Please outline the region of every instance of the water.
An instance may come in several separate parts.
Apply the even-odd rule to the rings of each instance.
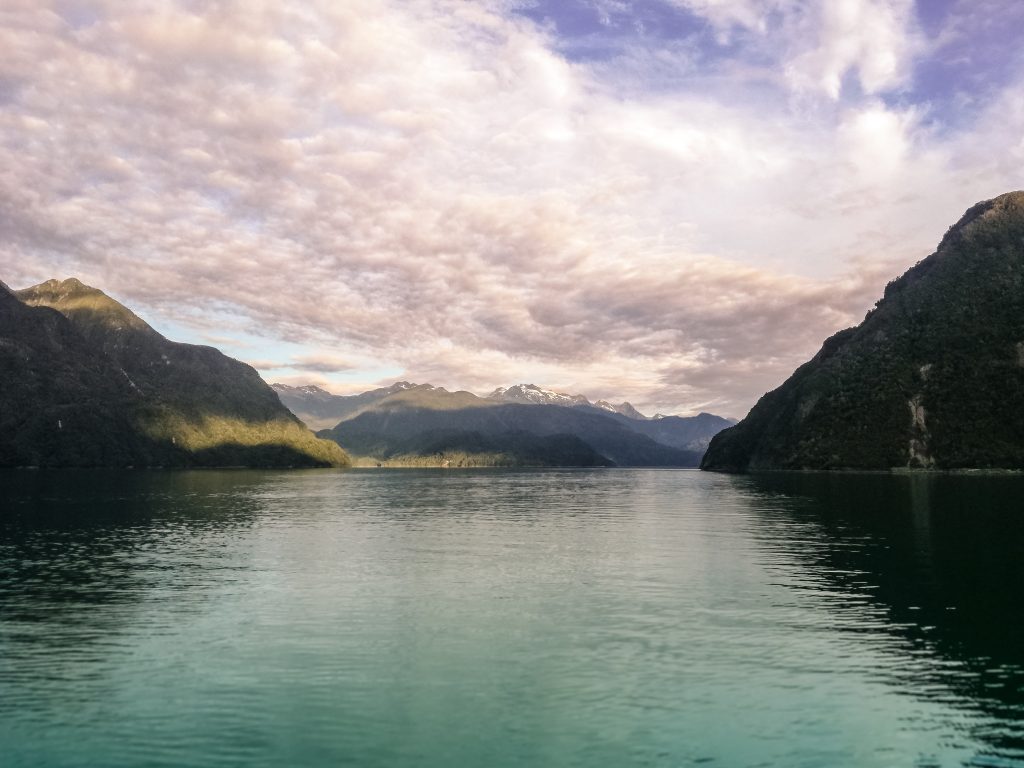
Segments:
[[[1024,477],[724,476],[687,471],[391,471],[331,472],[17,472],[0,474],[0,765],[16,766],[691,766],[1024,766]]]

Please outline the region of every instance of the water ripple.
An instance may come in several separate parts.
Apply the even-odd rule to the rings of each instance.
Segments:
[[[1021,479],[778,476],[736,478],[681,471],[408,471],[341,472],[11,473],[0,477],[0,752],[5,766],[82,765],[637,766],[1024,766],[1024,656]]]

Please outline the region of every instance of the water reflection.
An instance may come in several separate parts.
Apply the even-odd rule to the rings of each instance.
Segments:
[[[773,474],[743,479],[761,498],[762,537],[776,543],[780,525],[798,525],[803,529],[792,552],[806,565],[808,578],[804,588],[816,590],[842,631],[861,633],[882,632],[900,641],[878,645],[899,658],[890,669],[890,683],[910,695],[982,712],[993,720],[973,727],[969,736],[992,747],[974,761],[979,765],[1017,765],[1024,757],[1024,568],[1024,477]]]
[[[407,471],[345,472],[0,473],[0,763],[6,765],[181,765],[558,766],[689,765],[713,761],[730,766],[1024,765],[1021,755],[1022,690],[1020,479],[802,475],[743,478],[671,471]]]
[[[179,569],[181,586],[190,584],[187,573],[206,574],[215,563],[219,541],[251,526],[257,504],[256,491],[265,479],[261,473],[231,472],[167,472],[84,471],[80,472],[0,472],[3,506],[0,512],[0,602],[4,615],[4,634],[8,640],[61,645],[78,624],[90,629],[73,639],[79,643],[95,642],[133,620],[131,607],[166,584],[165,571]],[[102,606],[120,606],[120,610],[96,610]]]

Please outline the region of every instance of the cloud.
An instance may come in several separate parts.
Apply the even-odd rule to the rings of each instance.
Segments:
[[[836,2],[809,5],[805,17],[796,21],[795,28],[801,33],[808,33],[809,44],[789,61],[786,68],[787,79],[796,87],[821,90],[834,100],[840,98],[844,77],[850,72],[854,73],[864,94],[873,95],[904,85],[909,78],[914,55],[923,44],[917,26],[913,0],[840,0]]]
[[[353,361],[332,354],[298,355],[289,363],[289,367],[296,369],[321,373],[336,373],[356,370],[357,366]]]
[[[290,367],[289,363],[266,359],[245,360],[247,364],[259,370],[272,371],[288,368]]]
[[[721,42],[727,42],[729,31],[734,27],[741,27],[761,32],[767,31],[769,15],[780,12],[792,4],[781,0],[670,0],[674,4],[680,6],[708,20],[718,32]]]
[[[320,353],[305,355],[297,355],[287,360],[263,359],[255,359],[245,361],[250,365],[262,371],[280,371],[284,370],[299,371],[305,374],[327,374],[347,372],[359,369],[358,365],[351,360],[328,353]]]
[[[908,3],[851,0],[824,11],[809,3],[685,2],[686,8],[733,42],[712,55],[703,43],[631,39],[616,49],[626,75],[616,76],[614,63],[574,61],[561,55],[557,31],[524,17],[516,4],[418,0],[368,4],[251,2],[130,4],[83,0],[78,4],[6,3],[0,22],[0,272],[17,287],[71,273],[118,296],[145,317],[181,322],[209,337],[245,336],[246,351],[322,384],[354,368],[403,370],[406,378],[480,391],[525,380],[667,412],[714,407],[734,416],[816,350],[826,336],[861,317],[889,279],[926,254],[967,205],[1013,187],[1024,114],[1012,83],[977,106],[978,121],[953,132],[938,130],[931,106],[887,98],[910,83],[919,32]],[[260,338],[307,353],[255,348]]]

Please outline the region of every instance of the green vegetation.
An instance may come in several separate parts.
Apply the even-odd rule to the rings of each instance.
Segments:
[[[1014,192],[974,206],[948,231],[937,251],[887,286],[883,297],[860,325],[832,336],[813,359],[798,369],[781,387],[763,396],[743,421],[713,438],[701,468],[722,471],[747,471],[771,469],[1024,468],[1024,193]]]
[[[437,433],[418,433],[404,440],[389,438],[378,433],[347,433],[346,446],[357,456],[356,463],[363,466],[506,467],[578,466],[583,467],[611,466],[611,462],[599,454],[582,440],[574,435],[537,435],[521,431],[512,431],[496,434],[483,434],[479,432],[450,430]]]
[[[423,397],[412,390],[390,397],[317,435],[339,442],[356,456],[383,463],[400,460],[404,463],[422,460],[433,465],[443,453],[464,454],[489,465],[544,466],[696,466],[702,453],[664,445],[629,428],[612,415],[597,411],[551,405],[497,404],[477,398],[468,408],[464,402],[468,393],[449,393],[434,388],[429,401],[451,407],[425,407]]]
[[[190,419],[184,417],[181,413],[165,407],[155,412],[143,413],[138,422],[140,429],[152,440],[164,444],[169,442],[193,457],[195,461],[207,466],[343,466],[349,462],[343,451],[333,442],[319,439],[290,415],[264,420],[248,420],[211,415]]]
[[[647,419],[634,411],[636,417],[596,407],[583,397],[567,398],[572,404],[553,404],[478,397],[466,391],[451,392],[439,387],[400,382],[354,396],[337,396],[316,387],[273,386],[281,401],[308,424],[322,425],[328,422],[333,426],[317,433],[346,447],[359,465],[404,466],[696,466],[712,434],[733,423],[712,415]]]
[[[0,391],[0,466],[341,466],[349,461],[337,444],[316,439],[282,404],[254,369],[209,348],[169,342],[130,311],[101,292],[74,280],[50,281],[16,294],[0,288],[0,374],[6,386]]]
[[[315,429],[329,429],[343,421],[355,418],[364,412],[376,410],[396,410],[419,408],[444,411],[478,407],[488,407],[495,404],[464,391],[451,392],[441,387],[434,387],[428,384],[417,385],[402,381],[385,388],[380,388],[356,395],[344,396],[334,395],[315,386],[294,387],[278,384],[271,385],[283,404],[306,424]]]

